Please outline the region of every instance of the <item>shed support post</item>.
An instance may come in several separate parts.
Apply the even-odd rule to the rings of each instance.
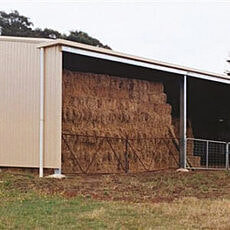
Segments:
[[[182,79],[180,82],[180,168],[186,168],[186,160],[187,144],[186,140],[187,124],[187,77],[185,74],[182,78]]]
[[[54,172],[55,175],[61,175],[61,168],[57,168],[59,169],[55,169]]]
[[[44,155],[44,48],[41,48],[40,51],[40,125],[39,142],[39,177],[43,177],[43,169],[44,165],[43,161]]]

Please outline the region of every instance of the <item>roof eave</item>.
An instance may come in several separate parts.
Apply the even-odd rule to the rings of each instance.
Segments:
[[[8,36],[0,36],[0,41],[8,41],[23,42],[35,43],[40,44],[38,43],[42,44],[41,43],[43,44],[44,42],[44,44],[48,42],[49,41],[51,41],[51,39],[45,38],[40,38],[24,37]]]
[[[97,47],[92,46],[80,43],[69,41],[61,39],[57,39],[57,40],[42,43],[38,45],[38,48],[46,48],[59,45],[60,46],[65,46],[79,49],[102,54],[110,55],[115,57],[124,58],[130,60],[132,60],[145,63],[152,64],[177,70],[187,72],[187,74],[191,73],[203,75],[222,79],[226,80],[230,80],[230,78],[229,77],[224,75],[206,71],[201,70],[187,67],[169,63],[158,61],[152,59],[144,58],[119,52],[117,52],[103,48]]]

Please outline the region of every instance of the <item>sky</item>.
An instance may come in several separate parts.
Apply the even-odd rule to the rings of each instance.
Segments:
[[[0,10],[8,12],[18,9],[19,13],[29,17],[36,27],[45,28],[51,28],[67,34],[71,30],[81,30],[98,39],[105,44],[108,44],[113,50],[166,62],[182,65],[208,71],[219,73],[223,73],[230,68],[226,62],[226,58],[230,55],[230,1],[208,1],[196,0],[190,1],[186,0],[182,1],[158,1],[144,0],[140,1],[122,0],[118,1],[106,0],[79,1],[47,0],[39,1],[35,0],[25,1],[21,0],[15,1],[7,0],[0,0]]]

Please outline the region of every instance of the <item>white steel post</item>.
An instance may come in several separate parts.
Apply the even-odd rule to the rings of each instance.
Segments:
[[[229,170],[229,143],[226,143],[226,170]]]
[[[207,141],[206,144],[206,168],[210,167],[209,166],[209,155],[208,157],[209,153],[209,141]]]
[[[40,51],[40,123],[39,148],[39,177],[43,177],[43,154],[44,148],[44,48],[41,48]]]
[[[182,168],[186,168],[186,157],[187,145],[186,140],[187,122],[187,77],[188,76],[184,75],[180,83],[180,167]]]
[[[61,168],[57,168],[59,169],[55,169],[54,172],[55,175],[61,175],[62,173],[61,172]]]

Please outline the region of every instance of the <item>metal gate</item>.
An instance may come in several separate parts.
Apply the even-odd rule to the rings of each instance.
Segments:
[[[218,141],[202,139],[191,138],[187,138],[187,152],[186,150],[187,156],[186,155],[187,163],[187,168],[198,169],[225,169],[229,170],[229,142]]]

